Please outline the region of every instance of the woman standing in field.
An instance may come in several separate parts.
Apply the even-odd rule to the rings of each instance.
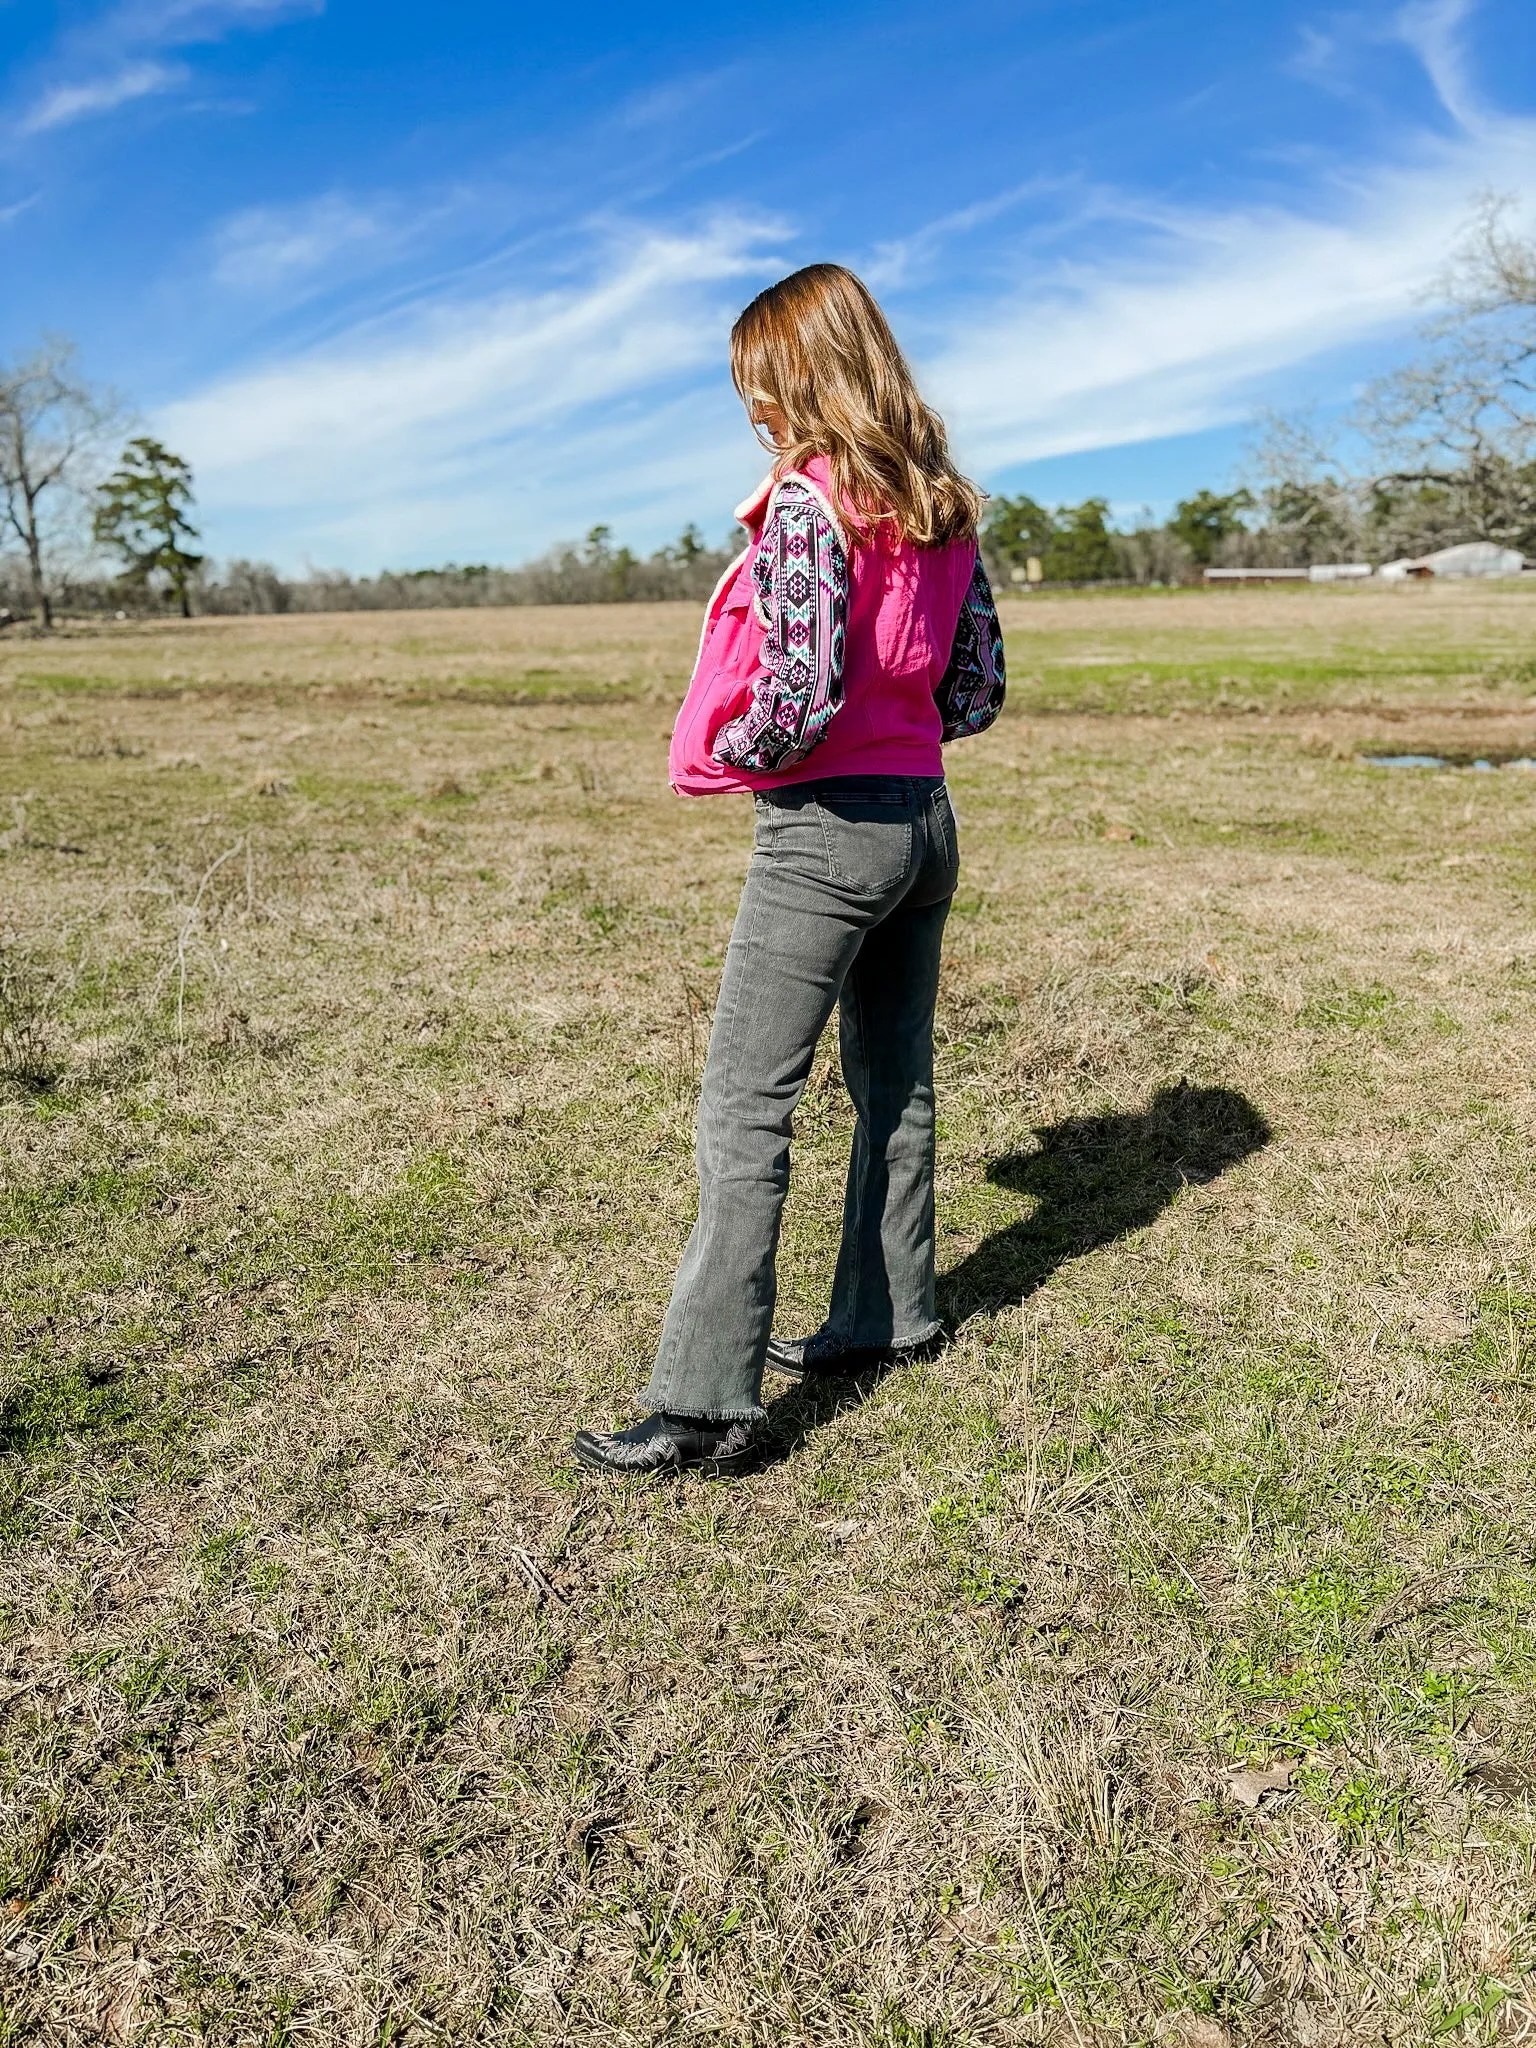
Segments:
[[[754,1456],[764,1366],[795,1379],[855,1357],[910,1355],[935,1339],[933,1026],[942,933],[958,875],[957,833],[943,778],[940,743],[990,726],[1004,699],[1004,659],[997,615],[975,540],[981,493],[952,466],[941,421],[922,399],[879,306],[851,271],[824,263],[797,272],[755,298],[733,327],[730,358],[736,388],[776,457],[770,476],[737,514],[751,542],[723,578],[708,608],[697,665],[672,738],[670,777],[680,795],[754,792],[756,841],[726,959],[698,1108],[699,1213],[675,1282],[640,1423],[614,1435],[582,1430],[574,1445],[583,1464],[620,1473],[700,1467],[737,1470]],[[774,1339],[775,1255],[788,1180],[791,1125],[822,1029],[838,1004],[842,1066],[857,1118],[831,1308],[822,1329],[804,1341]]]

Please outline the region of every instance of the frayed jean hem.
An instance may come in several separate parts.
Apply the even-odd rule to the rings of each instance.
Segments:
[[[652,1385],[645,1388],[637,1397],[638,1405],[648,1414],[665,1414],[683,1416],[690,1420],[720,1424],[738,1421],[760,1423],[767,1419],[767,1409],[762,1405],[700,1408],[693,1403],[681,1404],[678,1400]]]
[[[932,1344],[945,1334],[945,1323],[936,1317],[915,1334],[904,1336],[868,1336],[848,1332],[830,1320],[806,1340],[808,1345],[831,1344],[849,1351],[884,1351],[901,1352],[922,1348]]]

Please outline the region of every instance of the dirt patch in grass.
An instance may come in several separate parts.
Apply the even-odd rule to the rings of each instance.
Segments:
[[[1533,1225],[1534,777],[1381,774],[1358,757],[1411,716],[1415,741],[1532,748],[1536,707],[1490,673],[1524,594],[1431,593],[1472,684],[1349,668],[1309,702],[1102,711],[1021,691],[994,735],[952,753],[964,856],[940,1011],[942,1358],[774,1397],[764,1469],[729,1486],[607,1487],[566,1465],[571,1427],[624,1412],[645,1371],[692,1208],[691,1119],[712,1000],[748,841],[740,806],[679,804],[664,791],[666,720],[695,630],[682,608],[206,624],[9,648],[0,702],[0,1576],[0,1991],[8,2040],[395,2042],[1301,2043],[1519,2040],[1533,2022]],[[1367,615],[1323,594],[1012,607],[1009,654],[1022,674],[1043,620],[1082,673],[1144,632],[1228,633],[1231,671]],[[850,1114],[829,1046],[806,1094],[781,1265],[783,1324],[812,1327],[829,1285]],[[654,685],[606,703],[481,703],[460,684],[521,665]],[[98,677],[91,691],[21,680],[25,663]],[[206,676],[148,697],[149,668]]]

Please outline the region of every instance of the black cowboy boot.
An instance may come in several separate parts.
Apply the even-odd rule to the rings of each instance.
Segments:
[[[614,1435],[585,1430],[576,1433],[573,1452],[581,1464],[616,1475],[675,1472],[696,1467],[711,1477],[739,1471],[751,1462],[758,1448],[753,1422],[742,1419],[716,1421],[659,1412]]]
[[[892,1369],[932,1357],[943,1347],[943,1333],[903,1346],[854,1346],[820,1332],[801,1339],[771,1338],[766,1352],[765,1366],[783,1378],[798,1382],[838,1373],[846,1373],[873,1368]]]

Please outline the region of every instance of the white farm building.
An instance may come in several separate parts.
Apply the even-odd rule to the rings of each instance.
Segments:
[[[1524,558],[1520,552],[1485,541],[1475,541],[1447,548],[1416,559],[1403,559],[1385,564],[1376,572],[1384,581],[1426,578],[1492,578],[1519,575],[1524,567]]]

